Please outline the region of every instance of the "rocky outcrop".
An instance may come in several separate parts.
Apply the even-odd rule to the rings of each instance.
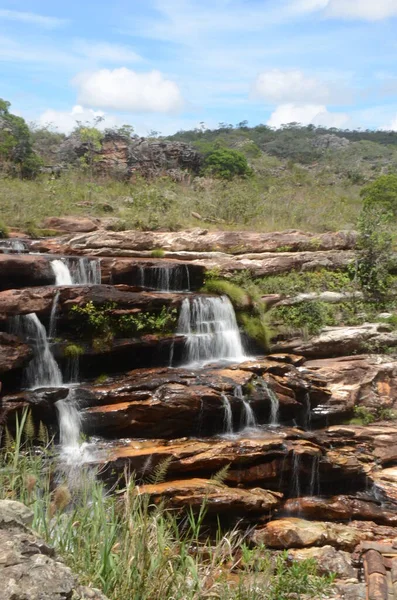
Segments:
[[[34,515],[32,511],[21,503],[8,500],[0,500],[0,600],[61,600],[72,597],[76,600],[107,600],[105,596],[98,590],[79,585],[77,577],[71,571],[56,555],[54,549],[29,528],[32,524]]]
[[[33,354],[30,347],[15,336],[5,333],[0,332],[0,375],[16,369],[21,369],[29,362]]]
[[[305,341],[301,336],[283,341],[276,341],[273,345],[273,351],[280,352],[294,353],[313,358],[347,356],[370,351],[372,348],[375,352],[384,348],[397,346],[397,332],[391,331],[389,325],[382,323],[366,323],[360,326],[336,327],[325,327],[320,334]]]
[[[223,253],[227,255],[243,256],[247,259],[253,258],[260,258],[259,254],[278,252],[287,254],[295,252],[310,252],[314,255],[322,251],[352,250],[355,245],[357,235],[353,232],[347,232],[327,233],[316,235],[295,230],[289,230],[282,232],[258,233],[243,231],[212,231],[197,228],[178,232],[134,231],[115,232],[109,231],[95,232],[83,235],[53,240],[42,240],[39,247],[50,250],[58,245],[78,254],[91,253],[95,255],[112,256],[127,256],[127,253],[150,251],[160,247],[167,253],[177,253],[181,257],[183,252],[196,253],[195,258],[202,258],[197,253]]]
[[[131,179],[137,175],[148,177],[167,175],[176,180],[182,180],[189,172],[198,173],[202,162],[202,157],[199,152],[189,145],[182,142],[173,142],[156,140],[152,141],[137,136],[131,137],[122,135],[115,132],[108,132],[102,139],[100,149],[95,149],[95,169],[99,174],[115,176],[120,179]],[[78,134],[72,135],[61,144],[59,151],[60,160],[67,164],[75,162],[92,150],[87,142],[82,142]]]

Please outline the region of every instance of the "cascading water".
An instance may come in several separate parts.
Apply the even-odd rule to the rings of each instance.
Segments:
[[[51,261],[51,267],[54,273],[55,277],[55,285],[58,286],[68,285],[72,285],[72,277],[68,265],[64,261],[60,259],[55,260]]]
[[[31,389],[42,387],[58,387],[62,386],[62,375],[57,363],[52,355],[47,337],[46,329],[34,312],[26,315],[22,315],[15,317],[12,329],[14,334],[31,343],[33,348],[33,357],[28,366],[25,373],[27,387]]]
[[[200,366],[212,361],[219,361],[223,360],[237,362],[243,362],[246,358],[243,349],[240,334],[232,304],[226,296],[218,297],[210,297],[200,296],[191,299],[185,298],[182,305],[177,328],[177,333],[186,336],[185,351],[185,359],[187,364],[193,366]]]
[[[85,257],[76,259],[72,258],[56,259],[51,261],[51,266],[55,275],[56,280],[55,283],[56,286],[69,285],[92,285],[101,283],[101,276],[100,263],[99,259],[95,259]]]
[[[52,339],[55,337],[56,333],[56,322],[58,306],[60,292],[59,290],[55,293],[54,297],[50,315],[49,330],[49,338]]]
[[[300,454],[294,451],[293,454],[292,468],[293,470],[292,474],[291,497],[299,498],[301,495],[300,474],[301,458]]]
[[[228,398],[225,394],[222,394],[221,396],[224,409],[224,433],[231,434],[233,433],[233,415],[231,406],[230,402]]]
[[[27,251],[27,247],[25,243],[21,240],[15,239],[9,239],[11,240],[5,239],[7,240],[0,240],[0,251],[6,254],[10,253],[19,254]]]
[[[306,392],[304,398],[303,418],[304,422],[304,429],[306,430],[310,430],[311,428],[311,407],[310,396],[309,392]]]
[[[188,265],[181,265],[177,266],[171,265],[166,266],[156,267],[139,267],[139,284],[142,288],[164,292],[179,292],[190,291],[190,279]]]
[[[235,397],[239,399],[242,403],[242,407],[241,424],[243,428],[254,428],[258,426],[255,416],[254,412],[248,401],[244,397],[241,385],[239,385],[235,387],[234,393]]]
[[[270,414],[269,425],[274,426],[279,425],[279,404],[280,406],[279,400],[276,394],[266,382],[264,384],[264,388],[270,401]]]
[[[316,496],[320,495],[320,479],[319,470],[320,460],[319,456],[314,456],[313,458],[311,472],[310,482],[309,495],[312,496]]]

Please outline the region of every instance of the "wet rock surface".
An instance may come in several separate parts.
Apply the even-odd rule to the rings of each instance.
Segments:
[[[33,355],[31,347],[28,344],[24,343],[16,336],[0,332],[0,374],[24,367],[29,362]]]

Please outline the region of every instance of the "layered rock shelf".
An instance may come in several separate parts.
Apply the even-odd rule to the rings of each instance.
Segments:
[[[341,590],[362,595],[364,578],[373,576],[369,551],[377,552],[386,572],[392,570],[376,544],[392,546],[397,535],[397,423],[392,419],[397,407],[397,357],[393,354],[369,353],[369,347],[397,347],[397,333],[381,323],[326,328],[314,336],[281,338],[275,335],[271,350],[258,356],[256,343],[240,331],[229,300],[201,293],[206,270],[216,268],[221,276],[248,269],[254,277],[320,268],[343,269],[354,257],[355,234],[343,232],[313,235],[295,231],[265,234],[196,230],[184,232],[112,232],[101,229],[101,221],[77,225],[60,219],[57,229],[71,232],[61,237],[0,246],[0,330],[1,423],[12,431],[15,415],[30,407],[36,431],[42,422],[57,441],[63,425],[58,402],[74,407],[89,445],[84,460],[108,482],[121,484],[126,473],[133,473],[137,483],[136,493],[148,495],[155,504],[164,500],[173,510],[198,509],[206,502],[208,521],[250,528],[249,544],[264,544],[275,552],[288,548],[292,561],[315,556],[324,572],[336,572]],[[288,307],[318,299],[304,296],[293,299],[276,296],[263,302]],[[150,482],[152,472],[166,464],[163,482]],[[349,301],[341,289],[337,301]]]

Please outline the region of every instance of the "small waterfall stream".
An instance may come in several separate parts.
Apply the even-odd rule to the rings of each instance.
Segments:
[[[21,240],[17,239],[4,239],[0,241],[0,250],[5,254],[13,253],[14,254],[18,254],[23,253],[27,251],[27,247],[25,243]]]
[[[61,387],[63,382],[61,372],[51,352],[45,327],[34,312],[26,315],[22,315],[15,317],[12,329],[13,333],[25,340],[33,346],[33,358],[30,362],[25,372],[27,388],[34,389],[44,387]]]
[[[84,257],[80,258],[71,258],[55,259],[51,261],[51,266],[55,275],[55,286],[72,285],[92,285],[101,283],[101,276],[100,263],[99,259],[95,259]]]
[[[224,433],[228,434],[232,434],[233,432],[233,415],[230,402],[226,395],[222,394],[221,396],[224,409]]]
[[[182,303],[177,329],[177,333],[186,336],[185,353],[185,360],[188,365],[195,366],[202,366],[209,362],[225,360],[236,362],[241,362],[246,359],[233,307],[229,299],[225,296],[219,297],[200,296],[193,298],[185,298]]]
[[[270,401],[270,416],[269,425],[274,426],[279,425],[279,410],[280,404],[279,399],[276,394],[265,381],[264,388]]]
[[[239,399],[242,403],[241,427],[246,428],[254,428],[258,426],[255,416],[254,412],[249,402],[245,398],[242,389],[243,388],[239,385],[235,387],[234,393],[235,397]]]
[[[139,286],[145,289],[159,291],[164,293],[173,292],[186,292],[190,291],[190,279],[189,270],[187,265],[165,265],[167,266],[155,267],[139,267]]]

